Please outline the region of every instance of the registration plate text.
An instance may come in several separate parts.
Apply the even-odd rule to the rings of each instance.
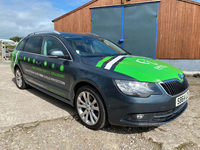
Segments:
[[[176,98],[176,107],[182,104],[189,99],[189,89],[187,92]]]

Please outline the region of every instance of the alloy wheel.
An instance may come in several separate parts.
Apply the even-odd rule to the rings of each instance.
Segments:
[[[94,96],[89,92],[88,91],[84,91],[82,92],[78,95],[77,102],[77,107],[78,113],[80,117],[86,124],[91,125],[95,125],[98,121],[100,116],[100,112],[98,103]]]
[[[16,71],[16,80],[18,87],[22,87],[22,81],[23,83],[22,79],[22,75],[20,71],[19,70],[18,68]]]

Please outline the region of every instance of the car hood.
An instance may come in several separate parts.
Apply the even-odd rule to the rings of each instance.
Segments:
[[[82,57],[82,61],[86,64],[94,66],[100,68],[98,69],[103,69],[119,73],[126,75],[143,82],[159,82],[171,79],[177,79],[181,81],[183,81],[183,72],[179,69],[173,66],[163,62],[149,58],[136,56],[132,55],[121,55],[117,56],[97,57]]]

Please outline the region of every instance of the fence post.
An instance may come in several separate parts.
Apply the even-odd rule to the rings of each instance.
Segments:
[[[2,61],[4,61],[4,57],[6,56],[5,52],[6,54],[6,48],[4,44],[4,42],[2,42]]]

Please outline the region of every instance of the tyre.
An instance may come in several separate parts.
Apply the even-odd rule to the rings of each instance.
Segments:
[[[95,130],[103,128],[107,123],[106,113],[104,105],[101,97],[98,93],[96,89],[95,89],[90,86],[84,86],[77,90],[75,101],[75,106],[80,120],[82,124],[91,129]]]
[[[21,71],[18,67],[15,71],[15,76],[16,86],[20,89],[26,89],[28,86],[25,82]]]

